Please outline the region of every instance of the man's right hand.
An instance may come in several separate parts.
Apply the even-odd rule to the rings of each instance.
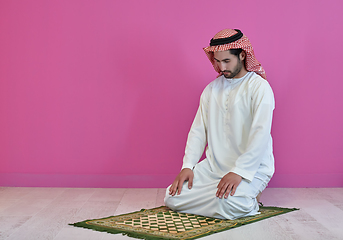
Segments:
[[[188,181],[188,188],[190,189],[192,188],[193,180],[194,175],[192,170],[188,168],[185,168],[181,170],[181,171],[177,176],[174,181],[169,190],[169,194],[173,196],[177,193],[179,195],[181,192],[183,184],[186,181]]]

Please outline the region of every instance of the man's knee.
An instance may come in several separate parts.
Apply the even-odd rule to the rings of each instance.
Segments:
[[[171,196],[169,193],[169,191],[170,185],[166,190],[164,200],[165,205],[167,206],[167,202],[168,203]]]
[[[175,202],[173,196],[172,197],[169,193],[169,191],[170,185],[166,190],[164,201],[165,205],[166,206],[173,210],[175,209]]]
[[[223,209],[225,213],[229,216],[230,219],[234,219],[252,215],[256,214],[258,211],[258,207],[257,203],[255,199],[247,196],[229,196],[226,200],[223,205]]]

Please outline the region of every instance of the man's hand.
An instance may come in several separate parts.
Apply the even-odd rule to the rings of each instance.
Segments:
[[[236,190],[242,179],[242,177],[232,172],[230,172],[224,176],[219,183],[217,187],[218,189],[216,193],[216,196],[220,198],[224,195],[225,200],[228,196],[231,191],[231,194],[229,195],[233,196]],[[224,194],[225,192],[225,196]]]
[[[194,175],[192,170],[188,168],[185,168],[181,170],[181,171],[177,176],[174,181],[169,190],[169,194],[173,196],[177,193],[178,195],[182,192],[181,191],[184,181],[188,181],[188,188],[190,189],[192,188],[193,180]]]

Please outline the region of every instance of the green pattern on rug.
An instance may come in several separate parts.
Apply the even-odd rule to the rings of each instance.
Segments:
[[[98,219],[87,220],[69,225],[91,229],[115,234],[120,233],[131,237],[149,240],[162,239],[194,239],[244,225],[264,219],[296,210],[296,208],[260,207],[260,214],[254,216],[246,217],[234,220],[225,220],[206,217],[192,214],[180,213],[173,211],[163,205],[162,207],[150,209],[142,209],[141,211]]]

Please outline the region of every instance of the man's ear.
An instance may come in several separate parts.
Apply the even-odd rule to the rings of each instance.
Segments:
[[[240,53],[239,57],[240,55],[240,60],[245,60],[246,54],[244,50]]]

